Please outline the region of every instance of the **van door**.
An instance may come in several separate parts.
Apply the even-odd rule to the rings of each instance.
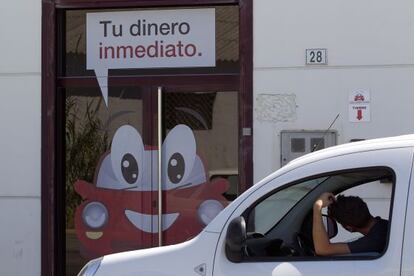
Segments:
[[[351,275],[396,275],[400,273],[402,239],[404,218],[401,214],[405,214],[408,188],[411,173],[412,153],[411,149],[389,149],[367,152],[354,153],[318,161],[295,168],[271,180],[253,193],[239,206],[228,221],[219,240],[214,270],[214,275]],[[321,193],[329,191],[339,193],[361,184],[374,185],[387,185],[393,183],[393,190],[392,201],[389,208],[390,227],[388,231],[388,241],[382,254],[352,255],[323,257],[297,251],[298,247],[295,240],[298,232],[302,231],[306,218],[312,211],[313,203]],[[275,240],[279,239],[285,247],[296,250],[296,254],[285,254],[281,249],[275,254],[267,253],[273,250],[271,246],[263,250],[251,250],[247,247],[247,254],[240,263],[231,262],[225,253],[225,246],[227,226],[232,219],[241,215],[246,218],[247,231],[255,231],[257,237],[263,237],[268,238],[272,245],[279,246]],[[269,219],[273,219],[274,223],[269,223]],[[378,214],[373,210],[372,215]],[[255,227],[251,228],[252,223]]]
[[[413,192],[414,183],[413,185],[414,179],[411,177],[409,193],[407,195],[407,206],[406,213],[402,213],[405,217],[405,224],[401,225],[401,228],[404,228],[404,234],[402,252],[403,252],[401,274],[402,276],[409,275],[414,275],[414,262],[412,261],[414,256],[414,240],[413,236],[414,230],[414,190]],[[414,167],[412,172],[414,172]]]

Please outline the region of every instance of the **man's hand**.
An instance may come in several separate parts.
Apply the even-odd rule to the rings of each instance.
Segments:
[[[345,243],[331,243],[329,239],[328,235],[322,221],[322,216],[321,211],[323,207],[326,207],[333,203],[336,200],[334,194],[326,192],[321,195],[315,202],[313,208],[313,226],[312,233],[315,249],[316,254],[324,256],[328,255],[345,254],[349,254],[350,252],[348,245]]]
[[[317,207],[321,209],[328,206],[334,202],[335,201],[335,197],[334,194],[328,192],[324,192],[316,201],[315,200],[314,207]]]

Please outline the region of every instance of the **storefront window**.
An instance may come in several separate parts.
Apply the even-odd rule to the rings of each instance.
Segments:
[[[140,76],[144,75],[161,74],[195,74],[218,73],[239,73],[239,30],[238,32],[239,21],[238,6],[216,6],[215,9],[216,43],[216,67],[210,67],[173,68],[129,69],[119,69],[110,71],[110,75],[136,75]],[[65,12],[64,20],[66,28],[63,61],[61,71],[62,76],[94,76],[93,70],[86,70],[86,14],[89,12],[109,12],[114,10],[99,10],[95,11],[81,10],[70,10]],[[136,10],[141,11],[144,9],[130,9],[127,11]],[[165,9],[156,9],[158,10],[166,10]]]

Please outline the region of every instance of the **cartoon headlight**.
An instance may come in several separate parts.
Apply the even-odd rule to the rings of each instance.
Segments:
[[[199,206],[198,211],[198,215],[200,220],[204,225],[208,225],[224,208],[224,207],[219,201],[215,200],[206,200]]]
[[[96,229],[101,228],[107,223],[108,219],[109,218],[107,209],[102,203],[98,202],[91,202],[86,205],[82,213],[83,222],[89,227],[93,229]]]

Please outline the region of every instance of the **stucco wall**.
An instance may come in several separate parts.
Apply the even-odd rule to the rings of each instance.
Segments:
[[[0,104],[0,127],[1,131],[0,148],[0,222],[0,275],[40,275],[40,257],[41,253],[40,238],[40,160],[41,146],[40,142],[41,134],[41,54],[41,1],[22,0],[18,1],[9,1],[0,10],[0,89],[2,97]]]
[[[280,167],[280,130],[315,129],[323,130],[328,128],[339,112],[340,116],[332,128],[338,132],[338,143],[345,143],[354,138],[362,138],[366,139],[410,133],[414,133],[414,125],[411,120],[414,116],[412,105],[414,101],[414,51],[414,16],[414,3],[408,0],[393,2],[383,0],[371,1],[348,1],[332,0],[300,1],[260,0],[254,2],[254,180],[257,181]],[[351,123],[348,117],[348,93],[356,89],[368,89],[372,98],[370,102],[371,116],[370,122]],[[281,96],[289,95],[295,99],[295,103],[287,108],[292,114],[290,118],[281,118],[276,115],[273,120],[263,120],[262,110],[258,110],[262,94]],[[305,51],[309,48],[326,48],[328,52],[328,65],[312,66],[305,66]]]

